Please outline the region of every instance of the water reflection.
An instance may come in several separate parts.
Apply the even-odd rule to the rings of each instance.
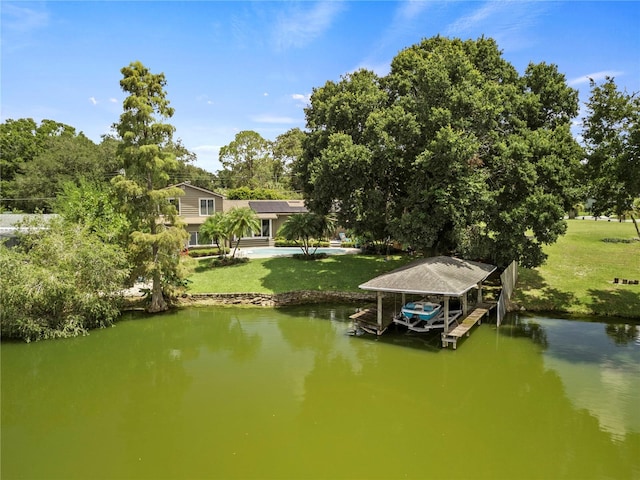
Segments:
[[[349,307],[331,305],[282,309],[202,308],[128,321],[85,338],[27,345],[2,345],[2,478],[400,478],[640,478],[638,401],[640,397],[639,345],[633,341],[617,342],[603,324],[521,316],[500,328],[484,323],[456,351],[438,348],[438,336],[416,336],[393,330],[379,338],[346,336]],[[465,461],[456,460],[461,446],[465,447]]]
[[[630,435],[640,434],[640,410],[637,405],[640,400],[640,345],[635,341],[638,337],[638,328],[636,324],[620,323],[607,323],[561,320],[537,317],[524,317],[516,319],[517,326],[512,328],[530,333],[533,340],[545,346],[544,357],[545,367],[555,371],[561,378],[567,395],[576,408],[585,409],[598,420],[601,429],[611,434],[618,442]],[[543,334],[535,333],[541,329]],[[535,339],[544,338],[544,342]],[[529,325],[523,328],[519,325]]]

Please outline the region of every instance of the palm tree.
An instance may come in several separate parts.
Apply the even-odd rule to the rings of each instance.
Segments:
[[[261,223],[255,212],[250,207],[243,207],[241,208],[235,208],[229,211],[226,216],[227,224],[227,232],[230,237],[235,236],[237,239],[235,247],[233,251],[232,257],[235,257],[236,252],[242,237],[253,234],[254,231],[260,231]]]
[[[216,212],[215,214],[207,218],[198,231],[206,240],[215,242],[216,245],[220,251],[221,249],[220,243],[223,242],[223,254],[226,254],[226,242],[228,235],[227,219],[222,212]]]
[[[333,230],[335,223],[335,219],[329,215],[322,215],[310,213],[294,214],[287,219],[278,232],[278,235],[295,242],[298,243],[304,255],[308,256],[316,253],[317,245],[311,254],[310,251],[312,240],[326,237]]]

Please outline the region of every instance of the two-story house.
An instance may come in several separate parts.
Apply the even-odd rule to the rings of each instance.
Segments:
[[[237,207],[248,207],[255,211],[261,222],[260,231],[253,232],[252,236],[241,239],[240,247],[273,246],[276,234],[278,230],[291,214],[308,212],[302,200],[230,200],[219,194],[186,182],[175,185],[184,191],[184,195],[173,200],[180,216],[184,223],[189,234],[188,246],[210,245],[210,243],[202,241],[199,234],[199,228],[206,220],[210,216],[217,212],[226,212]]]

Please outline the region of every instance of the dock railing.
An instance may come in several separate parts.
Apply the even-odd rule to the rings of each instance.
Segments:
[[[502,285],[502,289],[497,306],[497,325],[499,327],[506,313],[507,304],[511,298],[518,278],[518,265],[516,261],[513,261],[503,272],[500,277]]]

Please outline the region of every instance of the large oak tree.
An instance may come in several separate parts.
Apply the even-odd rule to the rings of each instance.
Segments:
[[[427,253],[448,252],[471,258],[482,258],[503,266],[516,259],[526,266],[539,265],[544,259],[542,245],[554,242],[566,229],[563,214],[575,201],[573,179],[582,154],[568,127],[578,111],[578,96],[554,65],[531,63],[522,76],[504,59],[494,40],[485,38],[465,41],[437,36],[401,51],[392,61],[390,73],[383,78],[363,69],[314,90],[306,114],[308,134],[303,158],[295,164],[294,173],[302,179],[310,209],[321,214],[336,208],[340,223],[359,235],[374,239],[397,238]]]

